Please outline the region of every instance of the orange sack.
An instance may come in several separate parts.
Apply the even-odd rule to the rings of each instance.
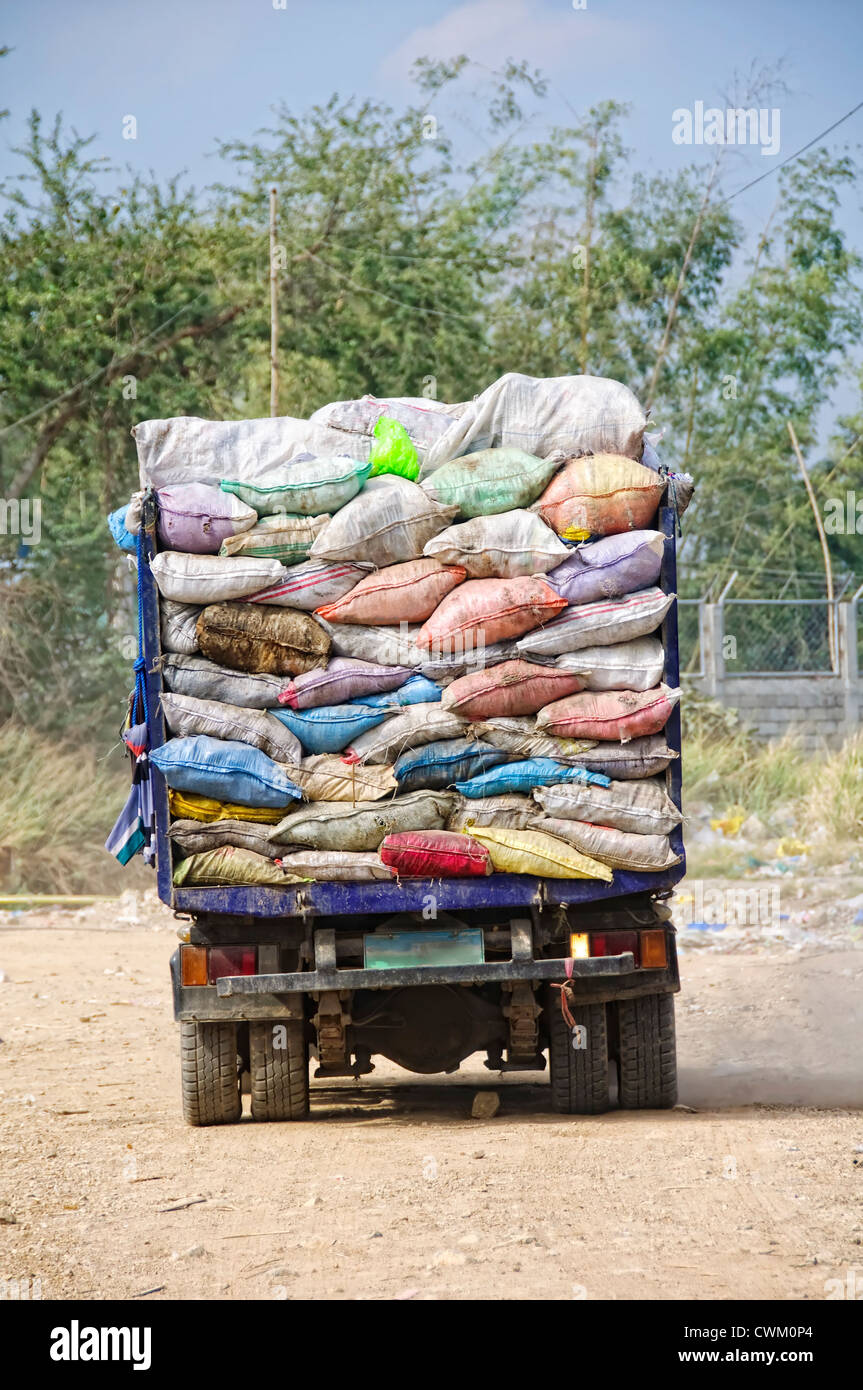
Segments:
[[[551,481],[533,507],[556,533],[566,539],[580,539],[587,535],[605,536],[650,527],[666,485],[666,480],[651,469],[628,458],[612,454],[598,454],[570,460]]]
[[[556,736],[626,742],[633,738],[655,734],[663,729],[674,706],[679,701],[680,691],[661,684],[646,692],[618,691],[601,693],[583,692],[560,700],[541,710],[537,717],[537,730]]]
[[[468,580],[445,597],[430,619],[421,627],[414,640],[418,648],[440,654],[471,652],[504,640],[520,636],[557,616],[568,605],[542,577],[532,576],[505,580],[499,579]]]
[[[364,578],[343,597],[332,603],[318,608],[315,612],[327,621],[361,625],[397,626],[402,620],[412,625],[429,619],[443,598],[467,578],[467,569],[458,565],[446,565],[435,559],[425,557],[382,568]]]

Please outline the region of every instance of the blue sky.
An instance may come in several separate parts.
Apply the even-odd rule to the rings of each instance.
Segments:
[[[672,169],[694,155],[671,141],[672,110],[695,103],[719,104],[735,70],[783,59],[791,92],[781,98],[781,160],[863,97],[863,7],[858,0],[724,0],[586,0],[586,9],[574,9],[573,0],[380,0],[285,0],[285,9],[275,9],[273,0],[150,0],[134,6],[114,0],[7,0],[0,13],[0,40],[15,49],[0,65],[0,103],[13,113],[0,129],[0,169],[13,167],[8,151],[32,105],[49,114],[60,109],[80,133],[97,132],[99,150],[117,162],[166,175],[185,169],[199,186],[220,174],[213,138],[247,136],[269,120],[271,106],[282,100],[298,111],[335,91],[403,101],[410,93],[408,74],[415,56],[451,56],[462,52],[490,66],[510,56],[527,59],[552,79],[551,118],[563,120],[597,100],[611,96],[634,104],[626,134],[642,168]],[[729,191],[778,162],[754,149],[735,155],[727,182]],[[758,218],[770,201],[770,180],[737,203],[741,216]],[[863,142],[863,110],[836,135],[836,141]],[[122,139],[123,116],[137,119],[137,140]],[[710,149],[694,151],[708,161]]]

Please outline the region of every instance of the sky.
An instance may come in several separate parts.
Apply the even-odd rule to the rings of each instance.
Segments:
[[[489,68],[514,57],[544,71],[552,87],[541,121],[565,123],[597,101],[611,97],[633,104],[623,135],[642,171],[673,171],[695,159],[712,160],[712,147],[674,143],[674,111],[724,105],[735,74],[758,64],[782,63],[788,91],[769,104],[780,109],[778,153],[764,155],[758,146],[738,148],[727,164],[727,194],[772,169],[863,99],[863,3],[855,0],[578,0],[357,0],[150,0],[134,5],[107,0],[0,0],[0,42],[14,50],[0,62],[0,107],[11,111],[0,126],[0,178],[19,167],[9,148],[21,139],[30,108],[51,116],[59,110],[80,134],[96,133],[94,150],[118,164],[165,177],[184,171],[198,188],[224,175],[225,167],[214,153],[217,138],[247,138],[270,121],[274,107],[283,101],[296,113],[337,93],[404,103],[411,99],[410,68],[418,56],[449,58],[463,53]],[[734,200],[734,211],[754,237],[772,208],[776,180],[773,174]],[[863,109],[830,137],[835,146],[863,145]],[[856,192],[843,205],[843,222],[863,247],[863,221]],[[129,115],[135,119],[135,139],[123,138]]]
[[[765,172],[863,99],[863,5],[855,0],[731,0],[506,0],[374,0],[150,0],[137,6],[102,0],[0,0],[0,41],[14,49],[0,64],[0,105],[12,113],[0,128],[0,172],[16,167],[8,147],[18,141],[31,106],[49,115],[59,110],[81,134],[96,133],[98,150],[120,164],[165,176],[185,170],[198,186],[222,173],[213,153],[216,138],[247,137],[267,122],[279,101],[298,111],[337,92],[404,102],[411,94],[409,71],[417,56],[453,57],[461,52],[490,67],[512,56],[543,70],[553,84],[548,114],[562,122],[599,99],[612,98],[633,103],[625,134],[643,169],[670,169],[713,152],[672,142],[672,114],[676,108],[720,105],[736,70],[783,60],[789,92],[779,99],[781,140],[778,156],[762,155],[758,147],[739,152],[729,170],[728,191]],[[770,198],[770,179],[738,203],[739,215],[757,217]],[[863,142],[863,110],[837,131],[836,141]],[[123,139],[124,117],[136,117],[136,139]]]

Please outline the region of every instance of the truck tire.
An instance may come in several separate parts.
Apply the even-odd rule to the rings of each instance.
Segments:
[[[202,1022],[183,1020],[181,1024],[181,1075],[183,1114],[187,1123],[196,1127],[237,1122],[242,1111],[238,1069],[236,1023]]]
[[[550,1079],[553,1109],[559,1113],[576,1114],[593,1114],[605,1112],[609,1108],[608,1047],[605,1003],[581,1004],[570,1006],[575,1023],[585,1029],[584,1048],[573,1048],[573,1035],[561,1012],[559,989],[549,989],[546,999],[549,1039]]]
[[[619,1035],[618,1070],[620,1107],[630,1109],[659,1109],[672,1107],[677,1101],[677,1076],[674,1001],[673,993],[662,993],[618,1001],[616,1006]]]
[[[307,1116],[309,1108],[308,1050],[303,1020],[288,1020],[283,1023],[253,1022],[249,1025],[251,1094],[251,1113],[255,1120],[297,1120]],[[284,1047],[275,1045],[275,1031],[284,1028]]]

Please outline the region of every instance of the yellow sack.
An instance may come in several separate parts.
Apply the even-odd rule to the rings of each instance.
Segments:
[[[212,886],[221,885],[244,886],[273,886],[280,887],[309,881],[308,877],[303,877],[287,872],[271,860],[251,850],[234,846],[224,846],[192,855],[180,862],[174,870],[173,879],[174,886]]]
[[[276,824],[284,817],[284,808],[254,808],[230,803],[226,803],[197,794],[182,792],[169,788],[169,806],[172,817],[184,819],[188,818],[205,822],[210,822],[222,819],[235,819],[264,824]]]
[[[472,825],[467,833],[488,848],[495,871],[505,873],[527,874],[555,878],[594,878],[611,883],[613,875],[608,867],[580,853],[555,836],[533,830],[501,829]]]

